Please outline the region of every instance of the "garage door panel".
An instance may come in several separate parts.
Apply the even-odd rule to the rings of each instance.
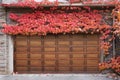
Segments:
[[[72,35],[72,40],[85,40],[85,36],[83,35],[75,34],[77,35]]]
[[[15,69],[18,71],[28,71],[28,67],[16,67]]]
[[[42,58],[42,54],[37,54],[33,53],[35,54],[30,54],[30,59],[41,59]]]
[[[50,54],[46,54],[43,56],[47,59],[51,58],[55,58],[55,54],[52,54],[48,53]]]
[[[98,65],[98,61],[96,60],[87,60],[87,66],[94,66]]]
[[[14,59],[15,72],[40,73],[72,73],[89,72],[93,72],[98,71],[99,55],[100,51],[99,44],[99,37],[98,35],[94,35],[76,34],[73,35],[71,34],[61,35],[63,34],[55,35],[49,34],[46,36],[40,36],[42,37],[34,36],[26,36],[28,37],[22,36],[19,37],[19,36],[15,38],[15,56],[14,54],[15,61]]]
[[[75,52],[84,52],[84,47],[72,47],[72,51]]]
[[[40,66],[38,67],[42,66],[42,64],[40,60],[32,60],[31,59],[30,64],[31,67]]]
[[[42,37],[45,39],[43,40],[55,40],[56,36],[57,35],[50,35]]]
[[[30,67],[30,71],[37,71],[41,72],[42,71],[42,67]]]
[[[27,59],[28,58],[28,54],[15,54],[15,57],[18,59]]]
[[[98,54],[87,54],[87,58],[98,58]]]
[[[70,68],[68,67],[58,67],[58,70],[61,71],[70,71]]]
[[[44,63],[45,66],[55,66],[55,61],[53,60],[54,61],[50,60],[48,62],[47,59]]]
[[[16,60],[16,64],[14,65],[21,66],[25,66],[23,67],[28,66],[28,61],[26,60]]]
[[[70,48],[68,47],[58,47],[58,51],[61,52],[69,52],[70,50]]]
[[[72,45],[75,45],[80,46],[84,45],[84,41],[72,41]]]
[[[84,70],[84,67],[82,66],[78,66],[80,67],[72,67],[72,70],[76,72],[76,71],[81,72],[85,71]]]
[[[58,58],[61,59],[66,59],[67,57],[67,60],[70,56],[70,54],[58,54]]]
[[[87,41],[87,45],[98,45],[99,43],[99,42],[95,40],[96,41]]]
[[[44,67],[45,72],[48,71],[55,71],[55,67]]]
[[[58,45],[69,45],[69,41],[60,41],[62,40],[58,41]]]
[[[70,65],[70,61],[68,60],[59,60],[58,65],[61,66],[69,66]]]
[[[30,47],[30,52],[41,52],[42,50],[42,48],[40,47]]]
[[[44,45],[47,46],[54,46],[55,44],[55,40],[53,41],[44,41]]]
[[[55,59],[55,54],[45,54],[44,57],[46,60],[49,59]]]
[[[97,51],[95,52],[99,51],[99,50],[98,46],[94,46],[93,48],[93,46],[89,46],[88,48],[87,46],[87,52],[94,52]]]
[[[98,67],[87,67],[87,71],[89,72],[94,71],[98,71]]]
[[[35,46],[40,47],[41,46],[41,42],[40,41],[36,42],[38,41],[31,41],[30,44],[31,47],[37,47]]]
[[[73,60],[73,61],[72,65],[75,66],[83,66],[85,62],[84,63],[84,59],[82,60]]]
[[[73,53],[73,55],[72,53],[73,59],[77,58],[81,59],[79,58],[84,58],[84,54],[80,53],[82,54],[77,54]]]
[[[27,52],[27,47],[19,47],[15,48],[16,51],[19,52]]]
[[[27,46],[27,41],[18,40],[20,41],[18,42],[16,42],[16,46]]]
[[[87,38],[87,40],[99,40],[99,36],[97,34],[93,35],[89,35],[88,33]]]
[[[44,50],[46,52],[55,52],[55,47],[45,47]]]
[[[60,35],[56,37],[60,40],[69,40],[70,36],[71,35],[66,35],[62,36],[64,35]]]

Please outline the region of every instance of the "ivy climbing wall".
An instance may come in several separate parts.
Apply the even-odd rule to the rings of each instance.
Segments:
[[[8,48],[10,48],[8,44],[9,44],[8,40],[10,39],[5,35],[2,33],[0,33],[0,74],[6,73],[8,70],[8,63],[9,65],[8,60],[9,56],[8,55],[10,51],[8,51]],[[11,20],[10,19],[9,17],[10,13],[22,14],[28,12],[26,13],[31,12],[32,12],[32,10],[27,8],[18,8],[20,9],[16,8],[18,9],[14,8],[7,8],[6,10],[7,14],[7,18],[6,19],[7,19],[7,23],[9,24],[13,23],[13,24],[15,23]],[[100,14],[104,15],[103,16],[103,18],[102,22],[104,22],[112,26],[113,23],[112,22],[111,12],[105,12],[107,13],[104,12]],[[1,8],[0,9],[0,28],[2,26],[1,23],[2,25],[5,21],[5,16],[6,16],[5,9]],[[120,47],[118,43],[120,42],[118,38],[116,41],[116,51],[118,55],[120,51]],[[8,3],[14,3],[15,1],[15,3],[19,0],[3,0],[3,3],[7,4]],[[112,47],[109,51],[110,51],[110,55],[106,57],[108,58],[104,59],[107,60],[111,58],[112,56],[112,51],[113,53],[112,49],[113,51]],[[97,9],[99,8],[94,7]],[[99,9],[101,10],[100,6]],[[105,37],[104,35],[103,39]],[[109,8],[112,9],[114,8]],[[104,9],[103,7],[102,9]]]

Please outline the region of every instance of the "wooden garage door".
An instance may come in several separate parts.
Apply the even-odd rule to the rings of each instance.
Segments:
[[[20,73],[80,73],[85,72],[83,73],[94,72],[98,72],[99,54],[100,53],[99,46],[99,36],[97,35],[86,35],[76,34],[72,35],[72,34],[65,35],[59,34],[61,35],[54,35],[48,34],[50,35],[40,37],[36,36],[16,36],[14,40],[15,42],[14,61],[14,71]]]

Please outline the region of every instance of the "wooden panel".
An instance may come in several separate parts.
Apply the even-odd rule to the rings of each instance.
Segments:
[[[41,40],[39,39],[31,39],[30,42],[30,46],[32,47],[37,46],[41,46]]]
[[[34,67],[32,66],[36,67],[34,66],[40,66],[38,67],[42,66],[41,63],[41,61],[39,60],[31,60],[30,62],[30,66]]]
[[[98,35],[87,35],[87,40],[99,40]]]
[[[72,41],[72,45],[80,45],[78,46],[84,45],[84,41]]]
[[[98,65],[98,61],[96,60],[87,60],[87,66],[94,66]]]
[[[26,67],[16,67],[16,69],[15,67],[16,71],[27,71],[29,69]]]
[[[61,59],[65,59],[70,57],[70,54],[58,54],[58,58]]]
[[[27,46],[27,41],[18,40],[20,41],[18,42],[16,42],[16,46]]]
[[[59,63],[58,61],[59,66],[69,66],[70,65],[70,61],[68,60],[59,60]]]
[[[15,72],[21,72],[21,71],[25,72],[42,73],[42,72],[49,73],[55,72],[60,73],[77,73],[84,72],[94,72],[98,70],[99,56],[99,39],[98,35],[83,35],[79,34],[69,35],[53,35],[49,34],[49,35],[43,37],[31,36],[24,37],[24,36],[17,37],[15,40],[15,56],[14,54],[15,60]]]
[[[61,71],[70,71],[70,68],[68,67],[58,67],[58,70]]]
[[[59,40],[58,45],[69,45],[69,41],[60,41]]]
[[[48,36],[44,36],[44,40],[49,40],[47,41],[51,40],[55,40],[55,37],[57,36],[53,35],[49,35],[48,33]]]
[[[70,36],[68,35],[60,35],[59,34],[58,39],[63,40],[69,40]]]
[[[30,70],[33,71],[40,71],[38,72],[42,71],[42,67],[30,67]]]
[[[98,72],[98,66],[94,67],[87,67],[87,72]]]
[[[27,37],[20,36],[16,38],[16,46],[27,46]]]
[[[72,47],[72,51],[75,52],[84,52],[84,46],[82,47]]]
[[[40,47],[30,47],[30,52],[41,52],[42,50],[42,48]]]
[[[73,54],[73,59],[75,58],[79,59],[77,58],[81,59],[79,58],[84,58],[84,54],[77,54],[73,53],[72,56]]]
[[[58,51],[61,52],[69,52],[70,50],[70,48],[68,47],[58,47]]]
[[[98,54],[87,54],[87,58],[98,58]]]
[[[28,61],[26,60],[16,60],[15,63],[17,66],[27,66],[28,65]]]
[[[48,66],[55,66],[55,61],[49,60],[48,62],[47,59],[44,63],[46,64],[43,65]]]
[[[25,47],[17,47],[14,49],[18,52],[27,52],[27,48]]]
[[[82,60],[73,60],[73,61],[72,65],[75,66],[84,66],[84,59]]]
[[[45,47],[44,50],[46,52],[55,52],[55,47]]]
[[[55,41],[44,41],[44,45],[47,46],[51,46],[55,45]]]
[[[72,71],[75,72],[73,71],[77,72],[75,71],[79,72],[84,71],[84,67],[80,66],[82,67],[72,67]]]
[[[22,40],[27,40],[28,37],[26,36],[16,36],[15,40],[17,41]]]
[[[88,47],[87,46],[87,51],[90,52],[98,52],[99,50],[97,46],[94,47],[92,46]]]
[[[15,58],[20,59],[27,59],[28,58],[28,54],[15,54]]]
[[[77,35],[72,35],[72,40],[84,40],[85,39],[84,35],[76,34]]]
[[[41,59],[41,54],[30,54],[30,58],[33,59]]]
[[[55,54],[45,54],[44,57],[46,59],[55,59]]]
[[[54,71],[55,73],[55,67],[44,67],[46,73],[46,71]]]
[[[87,45],[98,45],[98,41],[87,41]]]

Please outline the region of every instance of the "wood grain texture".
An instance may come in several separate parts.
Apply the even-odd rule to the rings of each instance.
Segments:
[[[91,72],[98,72],[99,54],[100,54],[99,43],[99,35],[90,35],[78,34],[70,35],[72,34],[62,35],[63,34],[55,35],[50,34],[46,36],[25,36],[16,36],[15,41],[14,39],[15,47],[14,58],[14,62],[15,72],[21,72],[26,73],[24,72],[31,73],[77,73],[86,72],[84,73]]]

